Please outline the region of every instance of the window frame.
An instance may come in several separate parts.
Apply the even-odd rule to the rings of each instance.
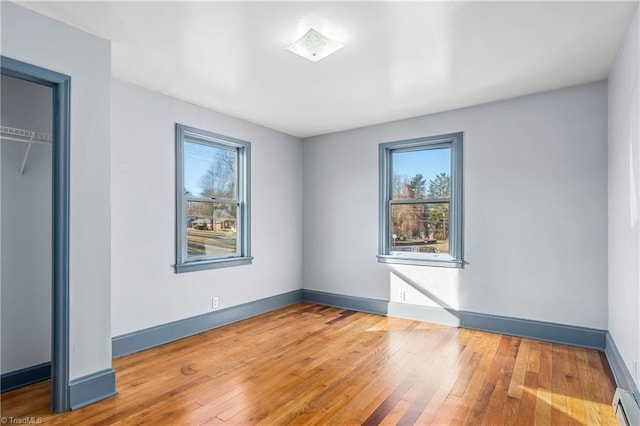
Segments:
[[[252,263],[253,258],[250,253],[250,186],[251,143],[249,142],[176,123],[175,127],[176,149],[176,254],[175,273],[182,273],[244,265]],[[199,196],[190,196],[185,193],[184,188],[185,157],[184,152],[187,141],[216,148],[233,149],[237,152],[237,206],[238,254],[225,257],[208,257],[204,256],[193,259],[188,259],[186,226],[187,212],[187,202],[192,201],[218,202],[228,203],[235,200],[222,199],[213,201]]]
[[[463,169],[462,164],[463,156],[462,152],[463,132],[382,143],[379,144],[379,238],[377,259],[379,263],[402,264],[458,268],[463,268]],[[391,204],[425,204],[424,200],[393,200],[392,187],[393,172],[392,156],[393,152],[406,152],[420,150],[442,149],[448,147],[451,151],[451,192],[449,200],[450,215],[449,220],[449,253],[430,256],[412,256],[410,252],[406,254],[391,254],[390,233]],[[431,200],[427,199],[428,203],[437,203],[443,200]]]

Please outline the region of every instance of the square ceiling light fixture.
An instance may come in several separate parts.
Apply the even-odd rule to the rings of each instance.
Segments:
[[[343,45],[328,38],[318,32],[311,27],[306,34],[293,44],[287,47],[288,50],[305,58],[314,62],[318,62],[343,47]]]

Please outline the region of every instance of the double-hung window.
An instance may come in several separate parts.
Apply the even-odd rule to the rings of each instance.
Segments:
[[[380,221],[378,258],[380,262],[452,267],[462,267],[462,133],[451,134],[380,144]]]
[[[177,273],[240,265],[251,263],[250,248],[249,198],[250,192],[250,143],[225,136],[176,124],[176,263],[175,268]]]

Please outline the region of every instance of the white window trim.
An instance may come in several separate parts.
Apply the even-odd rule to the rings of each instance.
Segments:
[[[379,146],[379,235],[378,262],[383,263],[462,268],[464,263],[463,258],[463,201],[462,148],[463,132],[414,139],[382,143]],[[416,255],[410,252],[399,253],[397,252],[392,254],[389,234],[392,179],[391,156],[394,151],[421,149],[435,149],[444,147],[451,148],[451,186],[450,209],[450,250],[448,254]]]
[[[249,142],[182,125],[176,123],[176,256],[175,273],[189,272],[251,264],[253,258],[250,254],[250,177],[251,143]],[[219,258],[209,258],[203,257],[191,260],[187,260],[186,221],[186,207],[187,197],[184,191],[184,148],[186,140],[213,146],[231,147],[238,150],[238,201],[240,244],[239,255]]]

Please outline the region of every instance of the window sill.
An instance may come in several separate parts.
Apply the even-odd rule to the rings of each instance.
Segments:
[[[215,269],[238,266],[250,264],[252,263],[253,257],[236,257],[230,258],[211,260],[194,261],[175,265],[175,273],[182,273],[200,271],[204,270]]]
[[[378,263],[413,265],[435,267],[458,268],[463,268],[463,261],[460,259],[445,258],[441,259],[433,258],[422,258],[422,259],[407,257],[388,255],[377,255]]]

